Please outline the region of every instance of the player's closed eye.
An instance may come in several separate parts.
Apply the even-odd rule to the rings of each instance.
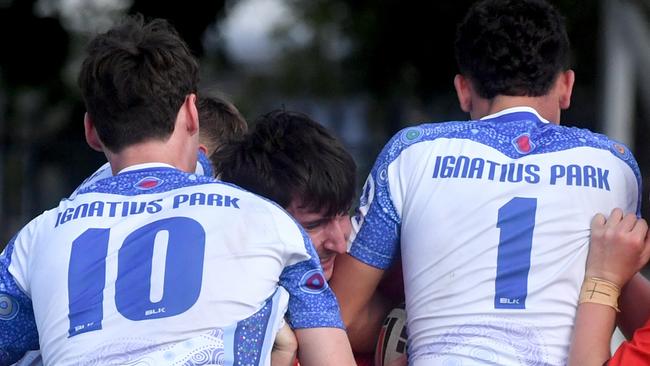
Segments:
[[[305,230],[309,231],[313,231],[321,227],[326,224],[329,220],[330,219],[323,219],[314,221],[307,222],[301,223],[301,224]]]

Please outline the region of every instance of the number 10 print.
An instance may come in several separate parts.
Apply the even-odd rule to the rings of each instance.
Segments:
[[[120,314],[129,320],[137,321],[175,316],[184,312],[194,305],[199,296],[202,282],[205,241],[205,231],[197,221],[186,217],[173,217],[149,223],[135,230],[126,236],[118,252],[117,265],[117,278],[115,284],[115,306]],[[69,317],[70,323],[69,338],[82,333],[102,329],[104,294],[106,278],[106,259],[111,229],[90,228],[73,241],[68,276]],[[152,274],[154,270],[154,251],[159,244],[165,247],[164,262],[157,267],[163,267],[164,278],[162,286],[162,298],[152,300]]]

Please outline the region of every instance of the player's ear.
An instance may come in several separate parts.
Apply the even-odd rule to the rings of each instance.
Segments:
[[[88,145],[94,150],[102,152],[103,150],[103,145],[98,135],[91,117],[86,111],[84,118],[84,122],[85,138]]]
[[[199,143],[199,151],[200,151],[205,155],[207,156],[208,155],[208,151],[207,146],[206,146],[203,144]]]
[[[181,107],[181,113],[185,113],[185,127],[190,135],[193,135],[199,131],[199,122],[198,111],[196,105],[196,94],[192,93],[187,95],[183,104]]]
[[[457,74],[454,79],[454,85],[461,110],[467,113],[470,113],[472,106],[472,94],[470,88],[469,82],[462,74]]]
[[[571,101],[572,92],[575,80],[575,75],[574,71],[569,69],[565,71],[561,72],[556,81],[555,87],[557,87],[559,92],[558,99],[559,105],[561,109],[568,109],[570,105]]]

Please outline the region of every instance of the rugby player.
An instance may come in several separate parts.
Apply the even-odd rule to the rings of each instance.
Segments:
[[[621,207],[626,214],[640,212],[640,175],[636,161],[626,146],[588,130],[560,126],[561,111],[569,107],[575,75],[569,67],[569,43],[563,19],[556,9],[543,0],[484,0],[472,5],[459,27],[455,44],[459,73],[453,80],[461,109],[470,114],[470,121],[422,124],[404,129],[389,141],[378,157],[364,186],[358,212],[353,218],[350,253],[339,256],[330,283],[340,303],[342,313],[354,350],[380,328],[386,309],[372,306],[376,285],[395,258],[401,253],[405,285],[409,365],[489,364],[510,365],[565,365],[589,245],[590,221],[595,214]]]
[[[334,295],[328,287],[309,237],[281,208],[241,189],[193,173],[197,160],[199,124],[196,103],[198,65],[183,41],[167,21],[156,19],[146,23],[141,16],[132,16],[90,42],[78,79],[87,109],[84,124],[87,144],[105,154],[115,176],[100,180],[31,221],[9,243],[0,256],[0,293],[3,311],[0,320],[0,365],[10,364],[40,344],[44,364],[68,365],[87,364],[118,365],[142,363],[159,365],[211,363],[269,365],[271,346],[285,314],[300,343],[299,356],[308,365],[354,365]]]

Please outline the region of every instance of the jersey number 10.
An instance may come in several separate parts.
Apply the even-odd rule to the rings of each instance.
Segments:
[[[152,222],[137,229],[126,236],[117,254],[117,278],[115,284],[115,305],[119,313],[129,320],[136,321],[174,316],[184,312],[194,305],[199,296],[202,282],[205,241],[205,231],[197,221],[186,217],[173,217]],[[102,329],[104,293],[106,278],[106,263],[110,234],[110,229],[103,228],[89,228],[73,241],[68,274],[69,320],[70,322],[69,337],[86,332]],[[164,260],[164,276],[162,298],[154,302],[150,298],[154,255],[154,247],[164,232],[168,235]]]

